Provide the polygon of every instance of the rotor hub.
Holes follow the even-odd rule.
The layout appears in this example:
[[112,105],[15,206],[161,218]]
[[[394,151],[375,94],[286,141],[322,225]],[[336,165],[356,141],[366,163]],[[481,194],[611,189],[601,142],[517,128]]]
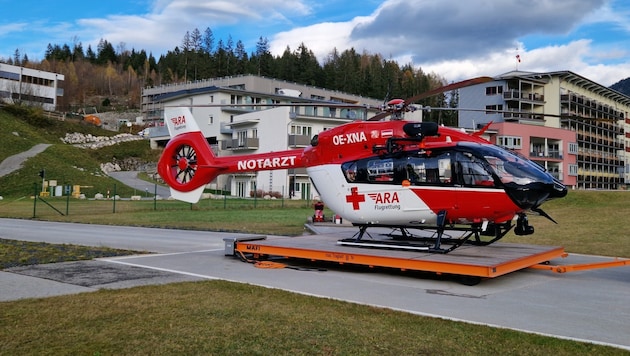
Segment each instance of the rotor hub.
[[189,162],[187,158],[185,157],[180,157],[177,162],[178,169],[180,170],[184,170],[189,167]]

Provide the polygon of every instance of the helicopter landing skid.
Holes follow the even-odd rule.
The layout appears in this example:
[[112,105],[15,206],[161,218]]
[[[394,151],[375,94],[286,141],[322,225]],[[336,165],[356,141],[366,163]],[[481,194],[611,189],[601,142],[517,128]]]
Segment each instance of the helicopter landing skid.
[[[459,227],[449,226],[449,231],[462,231],[465,233],[460,237],[454,237],[450,234],[446,234],[445,214],[438,214],[438,227],[434,227],[435,231],[431,236],[418,236],[410,232],[409,226],[379,226],[382,227],[389,227],[399,231],[399,234],[390,233],[381,235],[387,236],[391,239],[376,239],[366,231],[368,227],[377,227],[380,225],[359,225],[359,231],[351,238],[338,240],[339,245],[369,248],[374,248],[418,251],[425,252],[446,254],[465,244],[476,246],[486,246],[498,241],[506,235],[514,226],[510,223],[498,225],[493,225],[489,228],[484,229],[482,224],[474,224],[468,227]],[[481,235],[494,235],[490,240],[483,240]],[[419,227],[417,229],[424,230],[428,230],[431,228]],[[367,234],[368,240],[362,239]]]

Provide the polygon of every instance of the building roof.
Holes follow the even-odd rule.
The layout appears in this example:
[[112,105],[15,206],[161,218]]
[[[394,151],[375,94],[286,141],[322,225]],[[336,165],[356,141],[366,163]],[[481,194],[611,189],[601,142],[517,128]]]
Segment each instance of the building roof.
[[601,96],[620,103],[627,106],[630,106],[630,96],[624,94],[613,89],[604,86],[591,80],[570,71],[540,72],[511,71],[498,76],[497,79],[524,78],[531,80],[544,82],[546,77],[559,77],[563,80],[597,94]]

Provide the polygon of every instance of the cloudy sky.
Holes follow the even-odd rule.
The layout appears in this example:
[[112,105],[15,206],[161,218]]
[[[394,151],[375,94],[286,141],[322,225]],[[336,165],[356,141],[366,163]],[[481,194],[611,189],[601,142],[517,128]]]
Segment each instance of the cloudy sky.
[[107,40],[116,48],[145,49],[157,58],[180,45],[186,31],[212,29],[216,41],[230,37],[235,41],[241,40],[251,54],[259,37],[268,38],[273,54],[279,55],[288,47],[294,51],[302,42],[322,60],[335,48],[339,51],[352,48],[359,52],[379,53],[404,65],[409,63],[454,81],[482,75],[494,76],[511,70],[540,71],[569,70],[607,86],[630,76],[630,2],[626,0],[297,0],[134,0],[83,1],[0,0],[0,59],[12,58],[17,49],[31,60],[42,60],[47,44],[71,45],[81,41],[85,50],[89,44],[94,50],[100,38]]

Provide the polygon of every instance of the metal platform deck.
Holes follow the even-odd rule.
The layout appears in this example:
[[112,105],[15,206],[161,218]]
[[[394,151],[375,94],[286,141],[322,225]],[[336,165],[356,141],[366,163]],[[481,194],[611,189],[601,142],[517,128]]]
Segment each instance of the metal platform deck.
[[339,245],[337,241],[343,238],[338,233],[292,237],[262,237],[255,239],[226,239],[226,255],[241,253],[250,255],[257,259],[270,256],[332,262],[340,264],[348,264],[399,269],[404,271],[409,270],[485,278],[492,278],[543,263],[567,255],[563,247],[505,243],[495,243],[488,246],[480,246],[464,245],[447,254],[391,249],[356,247]]

